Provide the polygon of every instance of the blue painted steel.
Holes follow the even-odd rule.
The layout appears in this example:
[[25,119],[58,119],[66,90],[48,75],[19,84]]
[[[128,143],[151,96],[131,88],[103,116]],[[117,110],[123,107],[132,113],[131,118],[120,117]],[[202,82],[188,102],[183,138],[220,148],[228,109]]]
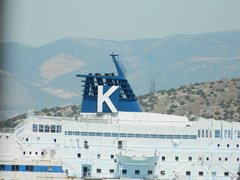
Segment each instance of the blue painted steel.
[[[94,76],[91,72],[87,75],[78,74],[75,76],[79,77],[84,78],[86,79],[81,82],[84,82],[83,88],[83,93],[82,108],[81,112],[91,112],[96,113],[97,111],[97,103],[98,87],[99,85],[103,86],[104,92],[105,93],[112,86],[119,86],[119,88],[109,97],[113,104],[117,110],[117,111],[140,112],[142,111],[139,105],[136,97],[129,83],[124,74],[125,70],[118,60],[116,58],[117,54],[111,54],[112,58],[117,70],[118,76],[115,76],[114,73],[106,73],[103,75],[97,72]],[[103,109],[102,112],[106,112],[107,113],[111,112],[106,103],[104,101],[103,105]]]

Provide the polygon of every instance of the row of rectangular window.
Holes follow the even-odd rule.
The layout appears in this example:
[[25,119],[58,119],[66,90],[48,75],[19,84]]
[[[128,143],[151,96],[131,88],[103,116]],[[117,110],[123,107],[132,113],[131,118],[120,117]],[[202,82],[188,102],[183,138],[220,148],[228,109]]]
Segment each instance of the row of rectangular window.
[[[224,138],[240,138],[240,130],[235,130],[233,135],[231,132],[231,130],[224,130]],[[198,138],[202,138],[206,137],[206,138],[210,137],[211,139],[212,135],[212,130],[206,130],[202,129],[201,131],[199,128],[198,133]],[[215,138],[219,138],[222,137],[221,134],[221,130],[215,130],[214,133],[215,133],[214,136]]]
[[197,139],[197,136],[195,135],[177,135],[153,134],[142,134],[124,133],[118,133],[100,132],[88,132],[70,131],[65,131],[65,135],[69,135],[84,136],[91,136],[108,137],[118,137],[135,138],[148,138],[165,139]]
[[37,124],[33,124],[32,127],[32,131],[34,132],[38,132],[53,133],[61,133],[62,131],[62,126],[60,125],[47,125]]
[[[136,170],[134,171],[135,175],[140,175],[140,170]],[[127,173],[127,169],[123,169],[122,172],[123,175],[126,175]],[[148,175],[152,175],[153,173],[153,171],[152,170],[148,170],[147,173]],[[99,168],[97,169],[96,170],[97,173],[101,173],[103,171]],[[109,169],[109,173],[114,173],[114,169]]]

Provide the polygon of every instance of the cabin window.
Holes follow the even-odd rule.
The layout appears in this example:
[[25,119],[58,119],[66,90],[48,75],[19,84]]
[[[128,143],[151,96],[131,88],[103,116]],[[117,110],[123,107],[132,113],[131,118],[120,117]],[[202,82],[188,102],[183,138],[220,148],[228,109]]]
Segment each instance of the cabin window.
[[148,175],[152,175],[153,173],[153,171],[152,170],[148,170]]
[[114,172],[114,169],[110,169],[109,172],[111,174],[115,173]]
[[110,155],[110,158],[113,159],[114,159],[114,155]]
[[30,150],[29,155],[31,155],[32,154]]
[[77,153],[77,157],[80,158],[81,158],[81,153]]
[[89,148],[88,141],[84,141],[84,148],[87,149]]
[[57,141],[56,137],[54,140],[55,144]]
[[209,137],[212,138],[212,130],[209,130]]
[[219,161],[221,161],[221,157],[219,157]]
[[237,158],[237,160],[238,162],[240,158]]
[[98,173],[101,173],[101,169],[96,169],[97,174]]
[[44,154],[44,152],[41,152],[42,157]]
[[12,165],[12,171],[19,171],[19,165]]
[[228,161],[228,158],[226,156],[225,161]]
[[219,130],[215,130],[215,138],[220,138],[221,136],[221,131]]
[[35,152],[35,155],[38,155],[38,152]]
[[239,146],[239,144],[236,144],[237,149]]
[[165,171],[160,171],[160,174],[164,176],[166,173]]
[[202,138],[204,138],[205,132],[204,134],[204,130],[202,130]]
[[179,157],[177,155],[175,158],[175,161],[179,161]]
[[4,165],[0,165],[0,171],[3,171],[4,169]]
[[50,126],[49,125],[45,125],[45,132],[48,133],[50,132]]
[[118,149],[122,149],[123,145],[122,141],[118,141]]
[[203,171],[199,171],[199,176],[203,176],[204,174],[204,172]]
[[224,176],[229,176],[229,172],[224,172]]
[[209,157],[206,157],[206,161],[209,161]]
[[127,170],[125,169],[123,169],[122,172],[122,174],[127,174]]
[[34,169],[34,166],[31,165],[30,167],[29,165],[29,169],[32,173]]
[[229,144],[227,144],[228,149],[229,148]]
[[216,172],[211,172],[212,177],[213,176],[216,176],[217,175]]
[[192,157],[188,157],[188,161],[192,161]]
[[190,171],[186,171],[186,176],[191,176],[191,172]]
[[23,155],[27,154],[25,153],[27,152],[23,151]]
[[28,138],[26,138],[26,141],[28,141]]
[[217,147],[220,147],[220,144],[217,144]]
[[37,124],[33,124],[32,126],[32,130],[33,132],[37,132],[37,126],[38,128]]
[[135,170],[135,175],[139,175],[140,174],[140,170]]
[[48,166],[48,172],[52,172],[53,168],[52,166]]
[[165,156],[162,156],[162,161],[165,161]]
[[97,154],[97,159],[100,159],[101,157],[101,155],[99,154]]

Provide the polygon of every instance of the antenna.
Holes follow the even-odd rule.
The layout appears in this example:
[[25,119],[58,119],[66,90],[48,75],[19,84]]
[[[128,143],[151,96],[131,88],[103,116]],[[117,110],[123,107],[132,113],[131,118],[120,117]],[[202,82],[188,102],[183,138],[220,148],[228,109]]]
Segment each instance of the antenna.
[[118,76],[126,77],[125,76],[126,70],[123,65],[119,60],[118,58],[118,60],[115,58],[120,56],[118,54],[114,54],[112,51],[112,54],[109,55],[112,57],[114,63],[117,70]]
[[153,79],[152,78],[151,83],[150,93],[155,93],[155,87],[156,83],[155,85],[155,79]]

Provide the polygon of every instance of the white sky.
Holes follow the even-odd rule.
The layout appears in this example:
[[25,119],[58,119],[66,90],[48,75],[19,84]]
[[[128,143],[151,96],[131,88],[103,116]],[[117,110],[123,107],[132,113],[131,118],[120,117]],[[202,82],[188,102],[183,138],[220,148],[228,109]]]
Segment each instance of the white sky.
[[3,10],[2,14],[4,19],[1,23],[1,27],[3,31],[1,41],[8,42],[17,42],[33,46],[37,46],[59,39],[66,37],[85,38],[83,37],[117,40],[131,40],[136,39],[159,38],[167,35],[176,34],[196,34],[216,31],[233,30],[240,30],[240,0],[6,0],[1,4]]

